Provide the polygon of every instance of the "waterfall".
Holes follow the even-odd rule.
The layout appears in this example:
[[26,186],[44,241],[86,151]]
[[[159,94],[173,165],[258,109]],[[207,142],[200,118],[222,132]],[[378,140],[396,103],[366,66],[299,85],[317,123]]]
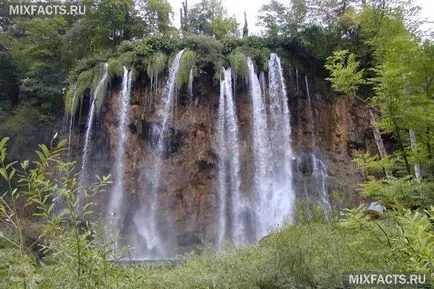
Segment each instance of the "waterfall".
[[188,86],[188,104],[192,104],[195,103],[196,100],[194,99],[193,92],[193,83],[194,77],[193,72],[193,68],[191,68],[189,73]]
[[[268,119],[269,127],[266,129],[268,136],[269,143],[267,148],[268,150],[263,159],[267,162],[269,186],[263,189],[260,193],[262,221],[261,222],[261,229],[259,237],[263,236],[267,233],[267,229],[281,225],[284,220],[291,218],[292,207],[295,197],[292,181],[292,160],[293,156],[291,138],[290,114],[282,65],[280,59],[276,54],[271,53],[269,63],[269,112]],[[252,69],[251,75],[255,73]],[[254,113],[257,112],[254,108]]]
[[221,249],[226,238],[230,238],[236,244],[242,244],[248,241],[246,227],[241,216],[244,210],[244,202],[240,192],[240,156],[238,138],[239,133],[236,109],[232,92],[232,73],[230,68],[223,71],[223,76],[220,80],[220,91],[217,128],[218,136],[218,142],[220,159],[218,169],[219,200],[220,204],[219,209],[219,224],[217,240],[217,247]]
[[271,168],[270,167],[270,148],[268,140],[267,120],[266,107],[262,95],[259,81],[254,69],[254,65],[251,59],[248,58],[249,79],[250,87],[250,95],[252,99],[252,116],[253,148],[254,174],[254,182],[256,190],[257,204],[256,203],[257,219],[256,221],[257,235],[258,240],[261,236],[265,236],[270,223],[269,216],[270,212],[274,210],[274,208],[269,207],[269,200],[272,198],[270,172]]
[[[87,184],[86,180],[87,174],[87,166],[90,150],[90,140],[92,133],[95,111],[95,102],[96,98],[94,97],[92,99],[87,121],[87,125],[83,150],[82,159],[82,163],[79,180],[79,184],[81,188],[85,187]],[[103,73],[94,92],[94,96],[97,96],[101,91],[101,89],[104,89],[107,78],[107,73],[108,63],[104,63],[104,68]]]
[[72,159],[71,158],[71,146],[72,134],[74,123],[74,105],[77,94],[76,85],[75,83],[73,89],[74,91],[73,98],[72,98],[70,110],[70,121],[69,125],[68,144],[68,160]]
[[129,71],[123,66],[124,72],[122,82],[122,86],[120,94],[118,98],[118,124],[117,147],[117,151],[115,159],[114,178],[114,186],[112,190],[108,206],[108,213],[117,215],[116,219],[121,219],[122,215],[120,211],[124,190],[124,179],[125,165],[124,161],[125,155],[125,148],[128,137],[127,124],[128,126],[128,107],[130,99],[131,89],[131,79],[132,70]]
[[165,88],[163,102],[156,115],[161,119],[161,128],[159,132],[157,144],[157,158],[153,165],[151,181],[151,189],[145,206],[134,215],[133,220],[137,228],[137,233],[140,238],[136,240],[135,255],[140,258],[150,259],[159,258],[166,258],[173,257],[176,248],[172,248],[171,241],[161,236],[161,230],[159,221],[165,218],[166,223],[170,223],[166,215],[157,215],[158,211],[161,207],[158,201],[158,196],[163,169],[162,160],[166,145],[164,137],[167,133],[169,124],[172,118],[177,74],[181,57],[184,50],[181,50],[175,57],[169,69],[169,76]]
[[313,152],[311,153],[312,161],[312,167],[313,169],[312,174],[314,178],[316,185],[316,189],[319,190],[319,195],[321,207],[327,212],[331,210],[331,205],[329,201],[326,183],[328,178],[326,165],[318,158],[315,152],[317,144],[315,134],[315,119],[314,117],[312,103],[307,75],[305,73],[305,78],[306,92],[308,99],[308,103],[310,122],[311,145]]

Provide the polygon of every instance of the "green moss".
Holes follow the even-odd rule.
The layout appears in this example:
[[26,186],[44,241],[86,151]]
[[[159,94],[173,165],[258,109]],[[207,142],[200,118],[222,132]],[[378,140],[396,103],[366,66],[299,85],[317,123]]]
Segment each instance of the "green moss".
[[123,66],[119,61],[118,59],[110,59],[108,62],[108,78],[111,80],[117,77],[122,77],[124,72],[123,67]]
[[70,86],[65,96],[65,110],[67,114],[74,115],[77,109],[79,101],[79,97],[77,94],[77,86],[78,85],[74,84]]
[[132,67],[133,63],[134,63],[136,56],[134,52],[133,51],[129,51],[122,54],[118,57],[120,63],[125,66],[129,68]]
[[183,86],[188,84],[189,77],[191,69],[195,70],[194,69],[196,64],[197,57],[195,52],[188,49],[186,49],[183,53],[180,60],[177,77],[176,81],[176,85],[178,90],[182,88]]
[[248,71],[247,58],[243,52],[239,49],[235,49],[232,53],[228,55],[228,59],[232,69],[234,77],[237,78],[246,79],[248,76]]
[[149,57],[147,68],[147,73],[150,79],[153,80],[157,79],[160,74],[164,71],[167,66],[168,56],[162,52],[159,51],[154,53]]
[[100,63],[99,65],[94,68],[99,72],[94,74],[92,90],[93,96],[95,100],[96,109],[97,113],[99,111],[107,93],[107,91],[106,93],[108,81],[108,77],[106,78],[104,82],[101,83],[100,90],[99,88],[97,92],[97,88],[101,81],[104,74],[104,63]]
[[133,51],[136,46],[136,44],[132,41],[123,41],[117,48],[116,52],[121,54],[126,52]]
[[82,98],[84,94],[87,89],[92,89],[93,85],[93,81],[95,74],[94,69],[92,68],[81,72],[77,79],[76,84],[77,96]]

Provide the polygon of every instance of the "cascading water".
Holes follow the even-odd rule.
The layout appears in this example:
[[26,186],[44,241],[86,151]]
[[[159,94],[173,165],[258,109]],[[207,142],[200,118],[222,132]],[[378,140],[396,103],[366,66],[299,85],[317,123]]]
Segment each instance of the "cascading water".
[[195,103],[195,100],[193,94],[193,81],[194,79],[193,68],[191,68],[189,73],[188,86],[188,103],[191,104]]
[[72,100],[70,105],[71,105],[69,114],[70,114],[69,132],[68,137],[68,160],[72,159],[71,158],[71,147],[72,133],[74,125],[74,107],[77,94],[76,85],[75,83],[73,89],[74,92]]
[[[92,99],[87,121],[87,125],[83,150],[82,159],[82,164],[79,179],[79,184],[81,188],[85,187],[87,184],[86,175],[87,177],[87,166],[90,150],[90,140],[92,133],[94,119],[95,111],[95,102],[96,98],[94,97]],[[104,63],[104,67],[102,75],[94,92],[94,96],[101,94],[99,93],[106,93],[100,91],[106,87],[105,86],[108,74],[107,70],[108,66],[108,63]]]
[[125,166],[124,162],[125,154],[125,148],[128,137],[127,124],[128,126],[128,107],[130,99],[132,77],[131,79],[132,70],[129,71],[123,66],[124,72],[122,82],[122,87],[119,99],[118,106],[119,110],[118,119],[117,153],[115,159],[115,164],[114,173],[115,179],[108,206],[107,212],[115,215],[117,220],[121,219],[123,214],[120,212],[124,190],[124,178]]
[[236,244],[242,244],[248,242],[248,232],[241,216],[245,210],[250,210],[244,206],[246,205],[240,193],[240,156],[238,138],[239,131],[235,105],[232,92],[232,76],[231,69],[229,68],[223,71],[223,76],[220,80],[220,92],[217,129],[220,160],[218,170],[219,200],[220,204],[219,213],[219,224],[217,240],[217,247],[221,249],[225,239],[231,239]]
[[326,183],[327,181],[327,168],[325,164],[318,158],[315,152],[317,143],[316,144],[315,129],[315,120],[313,110],[312,103],[307,75],[305,75],[306,92],[308,99],[309,112],[310,122],[311,145],[313,152],[311,153],[312,163],[312,176],[314,177],[317,187],[316,189],[320,191],[319,194],[320,202],[321,206],[326,212],[331,210],[331,205],[329,201]]
[[251,59],[248,58],[249,79],[250,87],[250,95],[252,99],[252,112],[253,149],[254,171],[254,181],[257,200],[256,207],[257,216],[256,225],[257,232],[256,230],[257,239],[266,235],[267,227],[270,222],[267,215],[274,209],[268,206],[268,202],[272,196],[270,188],[271,183],[270,174],[270,148],[268,140],[267,125],[267,117],[265,104],[262,95],[259,81],[254,69],[254,65]]
[[[291,218],[292,207],[295,197],[292,181],[292,160],[293,156],[291,138],[290,114],[282,65],[280,59],[276,54],[271,53],[269,63],[269,88],[268,92],[269,102],[268,128],[267,128],[269,143],[267,159],[269,164],[265,166],[269,168],[269,184],[268,191],[261,192],[261,200],[263,210],[262,215],[263,222],[260,238],[264,235],[269,227],[275,227],[281,225],[284,220]],[[255,72],[251,69],[251,74]]]
[[171,246],[171,241],[161,236],[161,229],[159,225],[161,221],[166,221],[166,226],[170,221],[167,217],[167,212],[165,215],[166,220],[161,220],[161,216],[157,217],[157,210],[162,209],[161,205],[158,201],[158,195],[160,188],[160,184],[162,176],[162,160],[166,145],[164,137],[168,130],[169,123],[172,120],[176,81],[180,60],[184,50],[181,50],[175,57],[170,67],[168,79],[165,88],[163,102],[158,112],[158,117],[162,120],[161,124],[161,128],[158,132],[157,151],[157,155],[156,160],[153,165],[152,182],[148,198],[145,205],[134,215],[133,220],[137,230],[138,238],[132,242],[135,243],[135,250],[133,254],[136,258],[143,259],[168,258],[175,257],[176,249]]

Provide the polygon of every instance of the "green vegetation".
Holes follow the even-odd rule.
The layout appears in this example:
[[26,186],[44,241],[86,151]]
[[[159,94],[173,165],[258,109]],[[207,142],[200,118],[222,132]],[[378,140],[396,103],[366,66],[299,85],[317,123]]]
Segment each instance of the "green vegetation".
[[[343,212],[340,216],[336,215],[325,223],[325,213],[318,211],[315,218],[300,214],[295,225],[286,225],[282,230],[274,232],[262,240],[259,246],[247,246],[243,248],[236,248],[228,244],[223,252],[217,253],[209,244],[197,249],[197,253],[185,256],[179,265],[154,267],[121,265],[110,260],[120,252],[113,251],[116,236],[107,237],[105,224],[111,220],[97,220],[93,223],[87,223],[96,196],[110,181],[106,178],[88,188],[80,188],[73,170],[73,163],[66,163],[60,159],[66,141],[61,141],[52,151],[42,144],[37,152],[37,162],[6,163],[8,137],[0,141],[0,177],[9,185],[0,198],[0,213],[5,222],[1,222],[1,234],[0,285],[4,288],[115,288],[212,288],[334,288],[339,286],[343,274],[354,271],[419,272],[434,276],[434,234],[433,230],[434,210],[432,206],[423,211],[412,211],[398,206],[394,212],[386,213],[378,218],[371,217],[363,206]],[[23,212],[18,209],[17,203],[23,200],[34,209],[34,222],[30,225],[32,230],[27,230]],[[63,201],[64,214],[53,214],[54,204],[51,200]],[[80,210],[77,200],[79,196],[87,205]],[[50,177],[54,174],[61,177],[55,180]],[[14,186],[16,178],[21,186]],[[297,211],[304,210],[302,205]]]
[[178,72],[176,82],[176,86],[178,90],[182,88],[184,86],[188,84],[189,77],[190,73],[191,70],[195,71],[197,57],[195,52],[188,49],[184,51],[180,60]]
[[[158,288],[340,288],[341,275],[352,270],[366,271],[424,272],[434,277],[434,154],[434,46],[432,40],[422,40],[412,19],[415,8],[406,1],[366,0],[362,6],[356,1],[291,0],[284,4],[273,0],[263,6],[258,21],[266,29],[263,37],[239,35],[239,25],[218,0],[204,0],[189,8],[184,1],[182,27],[179,31],[170,24],[172,8],[166,0],[103,0],[85,2],[93,8],[83,17],[64,16],[48,17],[0,17],[0,136],[10,136],[0,142],[0,288]],[[186,256],[182,264],[172,267],[126,266],[112,262],[114,237],[104,235],[106,220],[93,220],[89,226],[83,222],[89,219],[96,196],[110,181],[106,178],[88,188],[79,188],[74,164],[63,161],[64,141],[51,150],[46,146],[61,129],[64,112],[76,115],[83,97],[95,97],[97,110],[103,105],[107,85],[123,75],[123,66],[133,69],[133,78],[155,85],[168,68],[169,56],[184,48],[177,80],[178,90],[186,85],[191,68],[198,75],[212,71],[216,80],[220,77],[222,68],[231,66],[236,80],[248,77],[247,57],[251,57],[259,70],[266,71],[270,52],[278,52],[286,67],[313,71],[330,81],[332,88],[351,97],[375,116],[371,126],[379,130],[379,151],[359,152],[354,160],[359,170],[367,176],[357,192],[363,197],[380,203],[388,210],[382,216],[371,216],[364,206],[326,213],[308,199],[297,201],[293,223],[271,234],[258,245],[235,248],[230,245],[220,254],[207,244],[195,254]],[[95,96],[104,62],[108,62],[108,79]],[[64,214],[53,214],[53,200],[63,200]],[[77,199],[80,193],[88,206],[79,211]],[[32,149],[41,144],[35,157]],[[24,214],[23,205],[33,216]],[[156,103],[154,90],[150,102]]]
[[233,71],[233,74],[235,79],[239,78],[243,80],[247,79],[248,77],[248,72],[249,74],[247,63],[247,57],[238,49],[237,49],[233,51],[229,55],[228,57],[230,65]]
[[167,67],[168,59],[167,55],[162,52],[156,52],[150,56],[148,61],[147,70],[147,74],[150,79],[151,79],[151,83],[158,80],[158,78],[165,69]]

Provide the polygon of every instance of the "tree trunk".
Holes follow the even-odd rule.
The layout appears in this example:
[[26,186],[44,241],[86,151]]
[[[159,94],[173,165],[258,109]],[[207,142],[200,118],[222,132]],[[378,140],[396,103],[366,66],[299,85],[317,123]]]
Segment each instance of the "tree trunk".
[[404,145],[403,145],[399,130],[399,127],[396,121],[396,117],[392,117],[392,120],[394,127],[395,132],[398,142],[405,164],[408,176],[409,175],[411,175],[411,169],[408,160],[407,155],[405,151]]
[[[375,126],[375,118],[373,113],[372,110],[369,110],[370,115],[371,119],[371,124],[373,132],[374,137],[379,154],[381,159],[385,158],[387,155],[381,135],[380,131],[379,131],[378,127]],[[387,178],[392,177],[392,173],[388,170],[384,168],[383,168],[385,175]]]
[[[417,148],[416,135],[414,130],[410,128],[409,132],[410,138],[411,148],[415,156],[416,158],[417,156]],[[417,180],[420,180],[421,178],[421,170],[420,165],[416,159],[414,166],[415,176]]]

